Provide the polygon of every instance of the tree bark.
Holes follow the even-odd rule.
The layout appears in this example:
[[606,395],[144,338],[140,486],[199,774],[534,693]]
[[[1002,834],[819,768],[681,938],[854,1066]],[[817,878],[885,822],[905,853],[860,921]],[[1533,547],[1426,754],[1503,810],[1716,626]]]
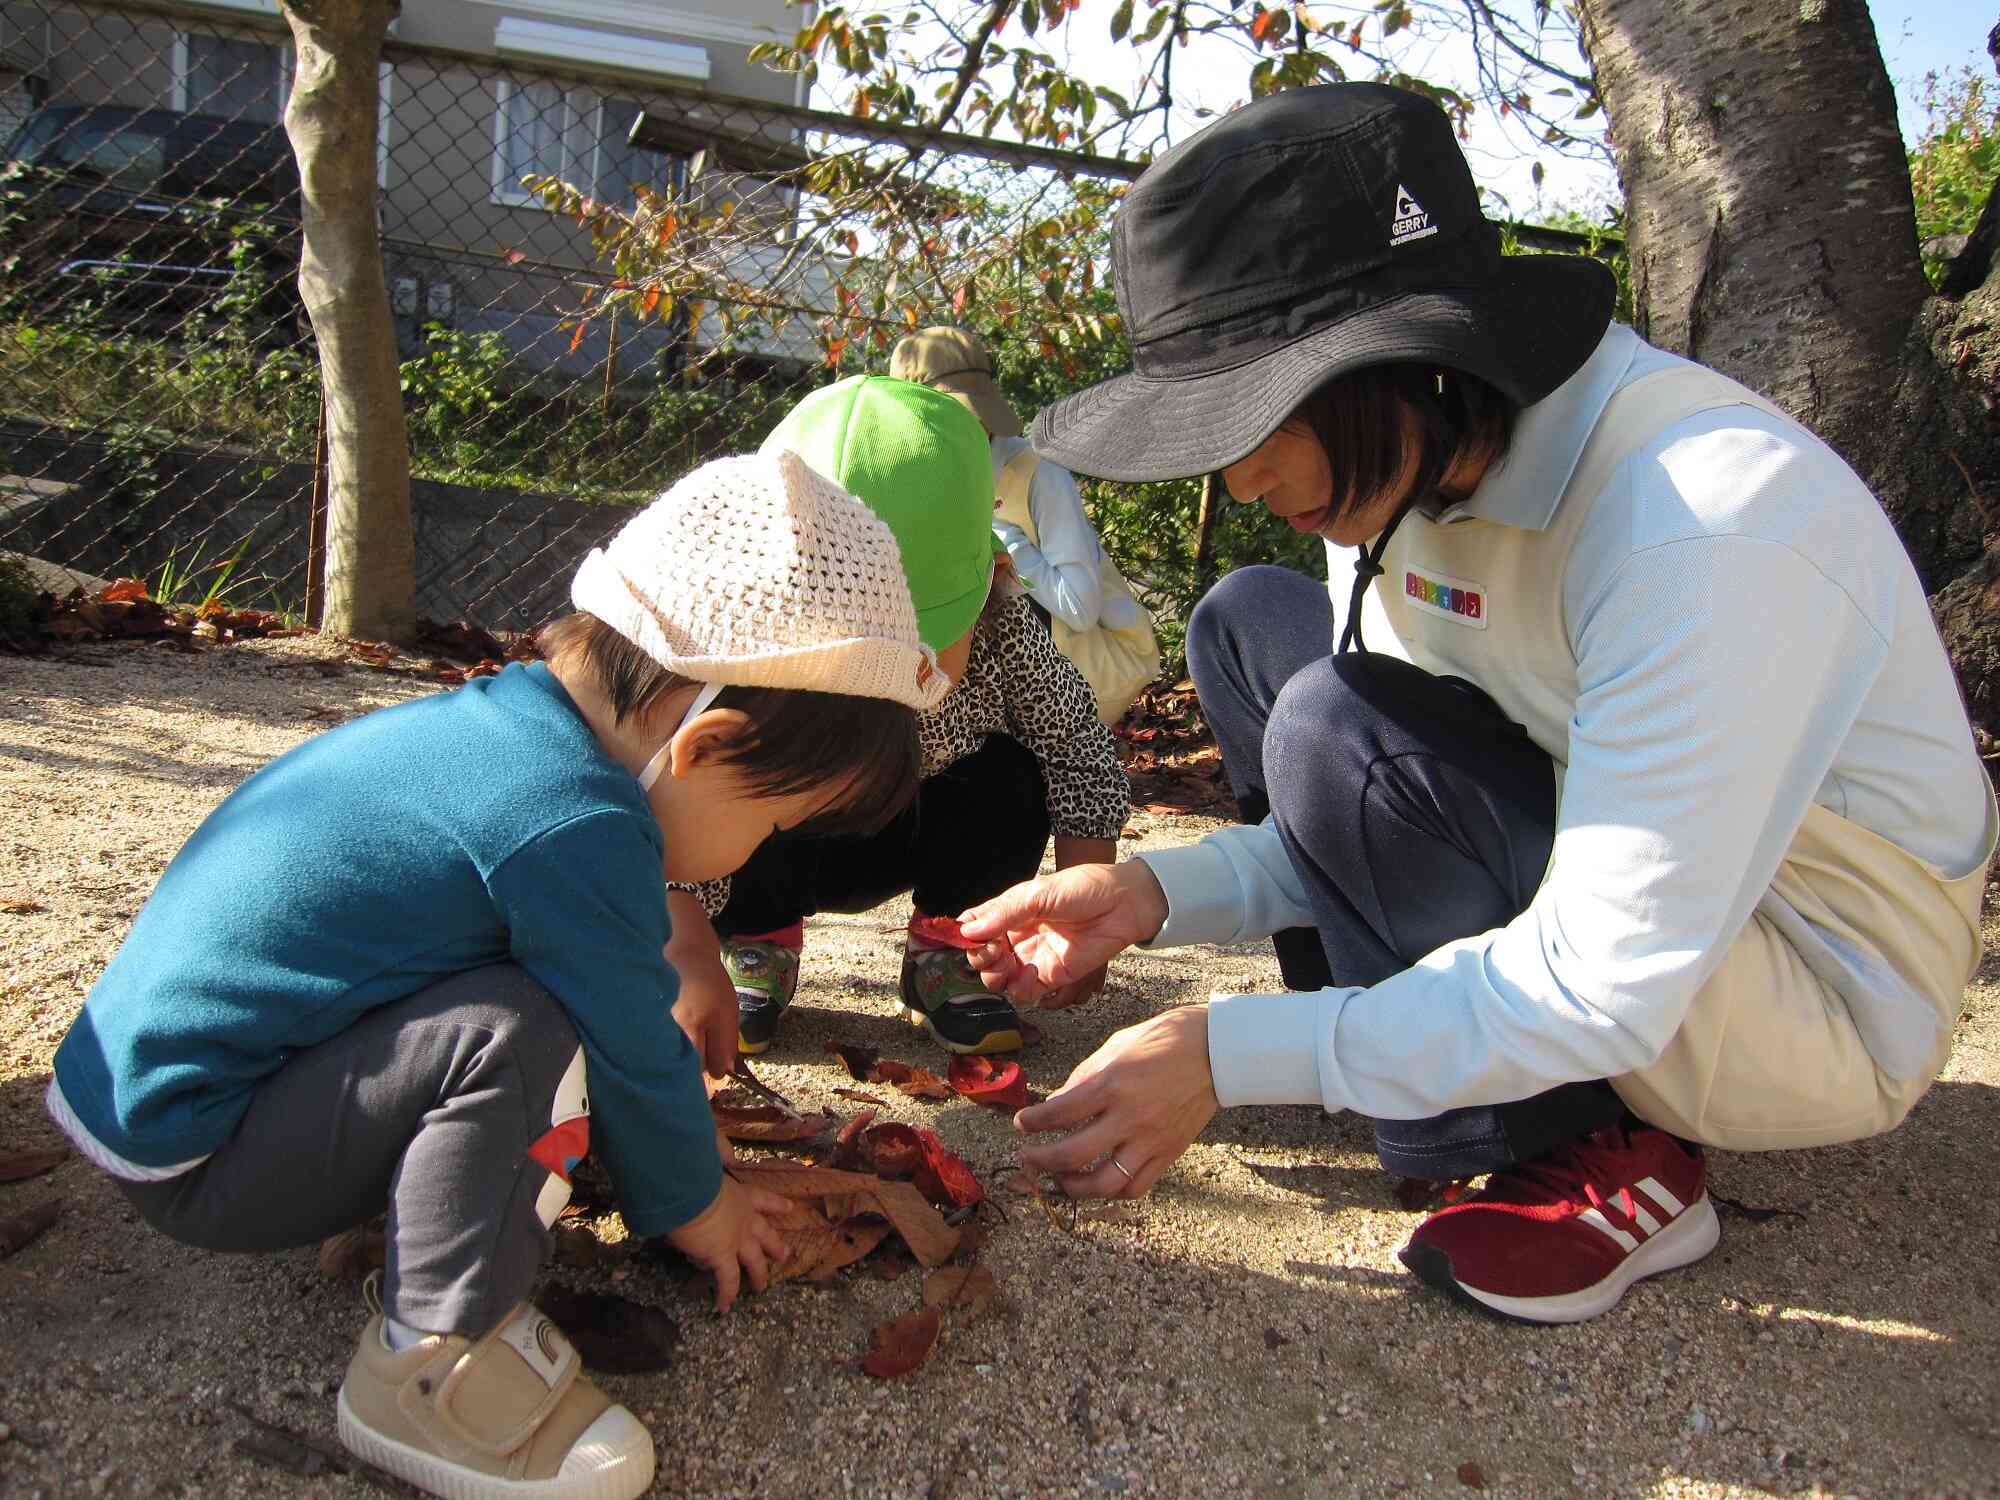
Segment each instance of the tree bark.
[[1984,526],[1972,494],[2000,492],[2000,435],[1992,417],[1993,388],[1969,377],[1968,340],[1991,339],[1959,316],[1959,304],[1929,297],[1915,239],[1912,197],[1892,90],[1863,0],[1581,0],[1583,33],[1604,100],[1627,202],[1637,324],[1650,341],[1700,360],[1767,395],[1829,442],[1870,483],[1897,527],[1929,591],[1939,589],[1982,555]]
[[327,420],[329,473],[324,627],[340,635],[407,641],[414,635],[414,562],[407,433],[401,399],[396,343],[386,290],[377,223],[378,68],[387,25],[400,9],[399,0],[282,0],[297,50],[296,77],[284,119],[302,179],[304,239],[299,285],[318,343]]

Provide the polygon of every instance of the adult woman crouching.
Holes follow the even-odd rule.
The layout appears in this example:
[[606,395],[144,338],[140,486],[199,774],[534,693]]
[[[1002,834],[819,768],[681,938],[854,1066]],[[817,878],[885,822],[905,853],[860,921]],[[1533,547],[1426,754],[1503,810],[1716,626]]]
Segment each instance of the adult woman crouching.
[[1756,395],[1611,323],[1612,277],[1581,257],[1502,257],[1445,115],[1416,94],[1346,83],[1277,94],[1226,117],[1154,163],[1130,191],[1113,231],[1115,281],[1136,370],[1045,409],[1032,433],[1037,450],[1077,471],[1132,482],[1220,471],[1231,493],[1359,555],[1328,589],[1285,569],[1245,568],[1218,583],[1189,623],[1189,664],[1247,823],[1181,849],[1018,886],[970,915],[988,985],[1026,1000],[1132,945],[1275,938],[1289,995],[1217,997],[1117,1033],[1019,1126],[1074,1133],[1022,1153],[1078,1195],[1143,1194],[1222,1106],[1304,1102],[1371,1115],[1386,1168],[1442,1182],[1491,1175],[1424,1220],[1400,1255],[1415,1275],[1486,1310],[1543,1323],[1595,1317],[1638,1278],[1698,1261],[1718,1240],[1701,1146],[1754,1150],[1820,1145],[1892,1129],[1939,1072],[1979,949],[1978,904],[1996,827],[1993,800],[1915,572],[1869,490],[1827,447]]

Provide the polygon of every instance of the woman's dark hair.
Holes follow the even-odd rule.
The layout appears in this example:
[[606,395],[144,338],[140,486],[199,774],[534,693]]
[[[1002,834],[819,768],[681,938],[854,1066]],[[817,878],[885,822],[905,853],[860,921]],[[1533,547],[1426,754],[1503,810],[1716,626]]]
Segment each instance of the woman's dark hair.
[[1387,363],[1337,377],[1317,388],[1297,406],[1289,419],[1314,434],[1326,455],[1332,474],[1332,516],[1340,517],[1361,509],[1398,484],[1415,459],[1415,483],[1406,493],[1420,499],[1432,493],[1450,472],[1471,465],[1486,466],[1506,454],[1521,406],[1488,382],[1463,372],[1427,365]]
[[[889,699],[776,687],[727,686],[713,704],[741,711],[750,722],[723,754],[757,796],[783,796],[817,789],[847,789],[843,801],[793,830],[814,836],[874,834],[900,814],[915,796],[921,765],[915,711]],[[548,660],[570,659],[603,691],[617,723],[653,712],[665,695],[696,683],[669,670],[592,614],[577,611],[542,628],[537,643]]]

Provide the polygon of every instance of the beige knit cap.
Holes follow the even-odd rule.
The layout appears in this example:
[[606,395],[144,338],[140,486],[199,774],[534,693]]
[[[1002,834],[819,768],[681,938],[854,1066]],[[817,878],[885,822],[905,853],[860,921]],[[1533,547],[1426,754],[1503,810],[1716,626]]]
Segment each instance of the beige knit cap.
[[713,460],[687,475],[585,558],[572,584],[571,601],[627,638],[666,668],[691,680],[887,698],[920,710],[936,707],[952,686],[921,638],[894,534],[868,507],[814,472],[793,451]]

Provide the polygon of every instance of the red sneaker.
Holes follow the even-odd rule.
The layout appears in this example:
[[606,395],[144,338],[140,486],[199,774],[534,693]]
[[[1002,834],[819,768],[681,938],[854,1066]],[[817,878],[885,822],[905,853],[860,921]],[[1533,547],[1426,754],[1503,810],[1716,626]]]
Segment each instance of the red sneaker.
[[1661,1130],[1606,1130],[1562,1148],[1548,1157],[1491,1174],[1483,1188],[1428,1216],[1398,1256],[1417,1278],[1490,1313],[1535,1324],[1585,1321],[1610,1309],[1634,1281],[1704,1259],[1719,1240],[1719,1223],[1706,1193],[1704,1156]]

